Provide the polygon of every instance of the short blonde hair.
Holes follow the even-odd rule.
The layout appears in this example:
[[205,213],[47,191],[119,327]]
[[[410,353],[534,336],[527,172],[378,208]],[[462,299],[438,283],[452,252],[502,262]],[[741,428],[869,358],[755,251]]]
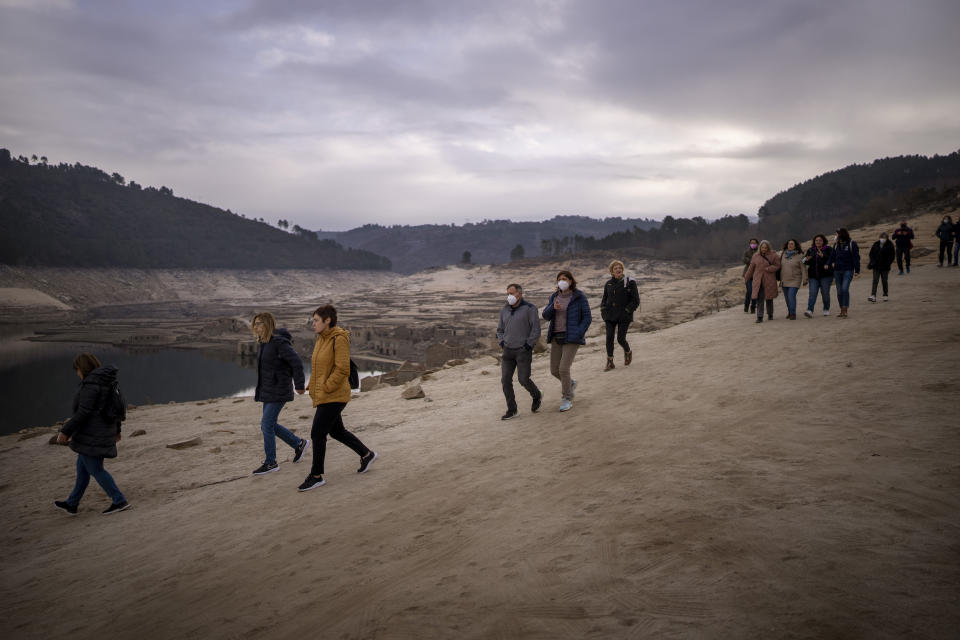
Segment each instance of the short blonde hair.
[[[258,341],[266,343],[270,341],[277,325],[274,316],[268,312],[263,312],[255,315],[251,322],[251,328]],[[262,322],[265,328],[265,336],[261,339],[257,334],[254,326],[258,320]]]
[[625,271],[625,266],[623,262],[616,259],[609,263],[608,270],[612,275],[613,273],[613,268],[618,265]]

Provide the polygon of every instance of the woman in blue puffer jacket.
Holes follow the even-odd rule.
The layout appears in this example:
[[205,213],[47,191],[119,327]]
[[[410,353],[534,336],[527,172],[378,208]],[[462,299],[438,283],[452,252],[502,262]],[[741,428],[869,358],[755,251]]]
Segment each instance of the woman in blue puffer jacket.
[[300,394],[304,394],[305,382],[302,361],[292,346],[292,337],[286,329],[277,327],[273,314],[264,312],[253,317],[252,328],[259,344],[257,385],[255,392],[255,401],[263,403],[261,429],[264,441],[265,461],[252,474],[261,475],[280,470],[276,458],[276,441],[277,437],[294,449],[293,463],[299,462],[310,443],[309,439],[300,438],[278,423],[278,418],[284,404],[294,399],[293,388]]
[[571,376],[571,368],[579,346],[585,344],[585,336],[592,319],[587,297],[576,287],[576,281],[571,272],[563,269],[557,276],[557,289],[551,296],[547,305],[542,312],[542,317],[549,321],[547,341],[551,346],[551,374],[560,380],[562,385],[562,402],[558,410],[565,411],[571,409],[576,383]]

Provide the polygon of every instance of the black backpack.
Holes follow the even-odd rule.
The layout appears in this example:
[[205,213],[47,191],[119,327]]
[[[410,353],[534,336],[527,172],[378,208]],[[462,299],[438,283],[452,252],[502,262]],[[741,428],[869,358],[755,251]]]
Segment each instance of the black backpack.
[[359,372],[358,368],[355,362],[351,358],[350,363],[350,373],[348,378],[351,389],[358,389],[360,385]]
[[126,403],[120,390],[118,381],[114,381],[107,390],[99,411],[100,415],[109,423],[122,423],[126,418]]

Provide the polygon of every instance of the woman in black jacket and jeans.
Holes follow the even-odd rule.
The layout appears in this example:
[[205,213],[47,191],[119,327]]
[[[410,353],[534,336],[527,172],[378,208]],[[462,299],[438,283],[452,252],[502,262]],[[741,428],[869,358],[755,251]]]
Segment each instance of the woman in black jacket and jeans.
[[117,457],[116,443],[121,439],[121,422],[105,418],[102,411],[117,379],[117,368],[111,365],[103,366],[93,354],[81,353],[73,360],[73,367],[81,380],[73,405],[73,416],[62,427],[57,437],[57,444],[68,444],[77,454],[75,486],[66,501],[54,501],[55,506],[71,515],[77,515],[79,502],[82,498],[92,476],[100,485],[111,499],[111,505],[102,513],[109,514],[125,510],[130,506],[110,474],[104,468],[104,459]]
[[252,329],[259,343],[257,384],[255,392],[255,401],[263,403],[261,430],[264,441],[265,461],[252,475],[262,475],[280,470],[276,458],[276,441],[277,437],[294,449],[293,463],[299,463],[310,443],[309,439],[300,438],[278,423],[278,417],[285,403],[294,400],[293,387],[301,396],[305,391],[303,366],[300,358],[292,347],[292,337],[285,328],[276,328],[276,322],[272,314],[266,312],[255,315],[252,322]]
[[883,301],[888,301],[888,276],[896,255],[895,248],[885,232],[879,235],[879,240],[873,244],[869,253],[868,268],[873,271],[872,288],[871,295],[867,298],[871,302],[876,302],[876,297],[878,281],[882,281]]
[[614,370],[614,334],[616,334],[617,341],[624,351],[624,366],[630,365],[632,360],[632,352],[626,339],[626,335],[633,318],[633,314],[640,304],[639,295],[636,281],[626,276],[624,272],[624,264],[618,260],[614,260],[609,264],[610,279],[606,282],[601,303],[601,316],[606,326],[606,344],[607,362],[604,371]]

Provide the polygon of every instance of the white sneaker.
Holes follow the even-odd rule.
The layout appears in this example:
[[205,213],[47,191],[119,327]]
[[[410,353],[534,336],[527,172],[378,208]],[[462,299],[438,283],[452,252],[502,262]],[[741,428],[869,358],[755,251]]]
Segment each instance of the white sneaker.
[[570,410],[572,407],[572,403],[570,400],[564,399],[559,407],[559,412],[564,412]]
[[829,310],[824,310],[823,312],[823,316],[829,316],[830,314]]
[[883,296],[882,299],[883,302],[887,302],[889,300],[888,296]]
[[812,318],[813,316],[813,315],[810,310],[805,310],[804,312],[804,316],[808,318]]
[[876,299],[875,295],[872,295],[868,297],[868,301],[876,303]]

